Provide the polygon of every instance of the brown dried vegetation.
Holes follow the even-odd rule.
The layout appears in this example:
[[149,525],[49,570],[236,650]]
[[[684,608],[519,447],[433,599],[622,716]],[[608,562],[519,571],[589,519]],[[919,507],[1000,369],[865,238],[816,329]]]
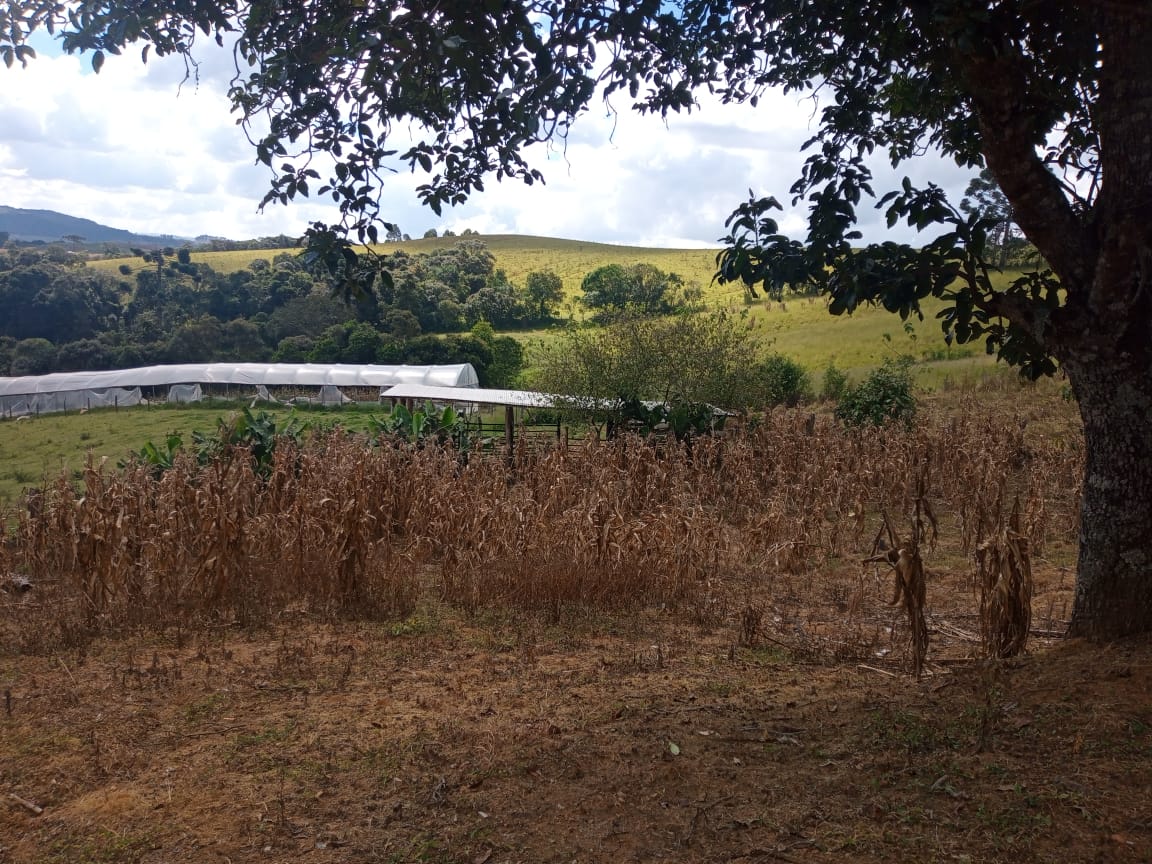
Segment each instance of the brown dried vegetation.
[[[280,451],[267,479],[254,475],[243,457],[200,468],[189,460],[164,473],[90,465],[78,490],[64,480],[40,492],[0,551],[0,611],[0,860],[23,864],[311,860],[329,862],[695,862],[1152,861],[1148,798],[1152,727],[1152,643],[1050,645],[1067,613],[1080,458],[1077,448],[988,413],[968,412],[915,428],[847,435],[826,419],[779,413],[737,436],[682,445],[633,440],[561,450],[520,446],[512,460],[333,435]],[[1023,555],[1032,569],[1032,625],[1018,615]],[[1024,632],[1040,650],[1009,660],[995,659]]]
[[[958,556],[979,561],[984,638],[992,655],[1005,657],[1021,649],[1029,628],[1028,550],[1038,555],[1048,537],[1074,531],[1080,462],[1078,449],[1023,434],[1023,424],[967,413],[909,428],[849,433],[827,418],[779,411],[733,435],[682,443],[634,438],[562,448],[519,446],[512,462],[433,446],[420,448],[333,432],[297,447],[284,442],[268,477],[258,476],[244,458],[222,459],[203,467],[185,458],[160,475],[143,465],[120,471],[89,463],[79,490],[63,476],[19,515],[0,567],[23,574],[38,586],[36,602],[7,608],[0,625],[23,651],[40,652],[81,643],[97,634],[145,629],[180,632],[223,623],[263,625],[290,611],[349,618],[404,619],[428,598],[472,614],[486,607],[512,608],[558,623],[570,614],[631,613],[656,607],[702,628],[743,620],[745,642],[758,630],[800,655],[825,655],[839,659],[906,656],[919,675],[929,648],[925,609],[933,605],[931,557],[954,564]],[[888,521],[913,529],[901,542],[887,526],[899,604],[908,615],[910,638],[903,646],[882,606],[875,608],[867,574],[849,562],[878,560],[871,527]],[[1005,529],[998,502],[1009,492],[1026,503]],[[955,514],[938,526],[934,513]],[[759,609],[753,628],[748,609]]]

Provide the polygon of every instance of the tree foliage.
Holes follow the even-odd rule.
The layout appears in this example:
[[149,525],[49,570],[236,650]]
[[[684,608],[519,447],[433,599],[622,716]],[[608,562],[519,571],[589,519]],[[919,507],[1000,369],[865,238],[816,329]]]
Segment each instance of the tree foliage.
[[543,391],[604,400],[709,403],[723,408],[742,409],[760,406],[762,396],[758,388],[756,344],[747,319],[724,310],[690,312],[662,318],[627,316],[595,331],[572,327],[564,332],[558,344],[552,345],[537,360],[533,386]]
[[[153,363],[286,360],[362,363],[473,362],[484,381],[508,383],[519,373],[523,358],[518,344],[508,337],[495,337],[492,345],[471,340],[419,340],[424,332],[415,312],[387,303],[393,297],[370,297],[349,305],[331,296],[329,285],[303,269],[297,256],[280,254],[273,261],[254,259],[247,268],[225,275],[193,261],[187,250],[136,250],[143,266],[124,265],[118,276],[134,278],[136,284],[90,269],[73,257],[59,257],[55,247],[18,246],[0,251],[0,341],[0,375],[107,369]],[[412,280],[413,307],[425,317],[432,333],[451,329],[451,299],[425,297],[426,281],[452,298],[501,278],[511,312],[499,323],[514,327],[524,322],[522,292],[494,272],[492,255],[475,241],[463,248],[443,250],[431,256],[400,256]],[[455,315],[462,320],[465,304],[459,304]],[[488,286],[470,296],[481,296]]]
[[859,384],[848,386],[840,397],[835,410],[836,417],[847,425],[857,427],[882,425],[894,422],[910,424],[915,416],[917,405],[911,377],[911,358],[904,358],[888,359],[878,368],[870,372]]
[[813,396],[809,374],[805,368],[796,361],[786,355],[772,354],[760,361],[755,368],[755,396],[759,407],[773,407],[780,406],[795,407],[800,404],[811,400]]
[[583,304],[594,311],[600,320],[608,320],[625,314],[647,316],[670,314],[687,308],[690,300],[698,298],[700,292],[687,289],[679,274],[665,272],[650,264],[639,263],[629,266],[614,264],[605,265],[587,274],[581,283]]
[[[768,215],[776,200],[753,197],[733,215],[720,277],[778,292],[781,286],[814,283],[830,294],[836,313],[877,302],[907,318],[930,295],[950,301],[942,325],[959,342],[984,337],[992,350],[1034,375],[1049,372],[1062,344],[1053,312],[1077,305],[1073,284],[1089,284],[1093,251],[1108,248],[1093,214],[1129,209],[1102,191],[1101,126],[1118,131],[1141,120],[1143,112],[1121,109],[1149,77],[1141,53],[1130,48],[1151,25],[1147,7],[1135,0],[1015,0],[993,4],[880,0],[845,10],[840,0],[791,0],[733,5],[715,0],[618,4],[597,1],[405,4],[382,2],[340,4],[317,16],[312,0],[135,5],[122,2],[13,2],[0,21],[0,46],[24,63],[33,55],[23,38],[40,25],[57,32],[66,51],[92,51],[93,67],[138,41],[159,53],[194,57],[197,36],[236,40],[237,71],[230,98],[256,138],[256,156],[274,173],[265,204],[311,194],[331,195],[341,214],[340,231],[317,223],[309,232],[312,259],[357,285],[374,283],[380,273],[363,273],[342,231],[363,242],[398,229],[382,215],[379,196],[381,173],[403,165],[428,175],[417,194],[437,212],[483,188],[486,177],[539,182],[523,151],[542,140],[561,138],[598,94],[659,113],[690,109],[696,88],[710,87],[722,100],[755,102],[768,87],[817,94],[823,104],[807,163],[791,194],[811,209],[805,244],[781,236]],[[966,166],[987,166],[1015,208],[1017,220],[1052,268],[996,290],[987,277],[988,220],[949,205],[939,187],[904,185],[879,199],[890,221],[946,230],[920,250],[885,242],[854,250],[856,211],[874,194],[867,156],[880,149],[896,164],[933,146]],[[393,143],[398,125],[422,131],[411,144]],[[311,158],[321,152],[332,159],[331,176],[321,177]],[[1063,305],[1057,284],[1073,291]]]
[[1021,251],[1026,244],[1019,237],[1011,204],[1000,189],[990,170],[985,168],[966,186],[964,198],[960,201],[960,211],[968,215],[976,215],[991,222],[988,232],[988,252],[1000,269],[1004,269],[1013,251]]
[[564,297],[563,279],[551,270],[529,272],[525,280],[525,298],[533,317],[540,321],[544,321],[552,317]]

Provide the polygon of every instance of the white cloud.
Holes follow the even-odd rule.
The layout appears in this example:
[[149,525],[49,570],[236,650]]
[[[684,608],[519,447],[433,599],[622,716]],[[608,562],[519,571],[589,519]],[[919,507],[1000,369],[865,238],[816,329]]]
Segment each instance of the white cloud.
[[[4,205],[53,209],[135,231],[193,236],[208,234],[240,238],[282,233],[300,234],[311,220],[338,221],[337,207],[324,197],[256,211],[270,179],[266,167],[254,165],[254,151],[232,113],[225,92],[234,67],[230,51],[205,51],[198,82],[186,80],[183,62],[170,57],[141,64],[137,52],[108,59],[99,75],[92,74],[88,58],[42,54],[25,69],[0,70],[0,179]],[[526,233],[596,241],[662,246],[711,246],[725,233],[724,220],[750,189],[790,204],[788,192],[804,160],[799,147],[811,134],[816,106],[781,94],[768,94],[757,108],[721,105],[709,98],[701,110],[667,119],[635,115],[623,103],[615,116],[600,103],[576,124],[566,146],[534,147],[529,160],[546,176],[545,186],[490,182],[466,204],[438,216],[420,205],[414,190],[426,178],[403,171],[384,180],[385,216],[416,237],[429,227],[478,230],[484,233]],[[894,174],[880,156],[874,163],[880,193],[908,172],[916,182],[937,181],[958,201],[969,174],[938,158],[927,157]],[[915,238],[909,228],[888,233],[882,216],[865,206],[859,215],[867,240]],[[803,236],[803,207],[779,215],[783,231]]]

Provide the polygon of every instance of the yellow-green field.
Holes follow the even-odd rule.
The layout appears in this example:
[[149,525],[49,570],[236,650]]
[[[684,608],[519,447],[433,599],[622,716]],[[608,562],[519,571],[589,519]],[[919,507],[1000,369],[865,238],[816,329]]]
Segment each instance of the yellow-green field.
[[[478,235],[478,236],[423,239],[373,247],[379,252],[388,253],[400,250],[415,254],[449,248],[464,240],[479,240],[485,243],[496,258],[496,267],[505,271],[512,283],[522,285],[527,274],[541,270],[551,270],[561,277],[569,294],[576,294],[585,275],[599,267],[614,263],[625,265],[643,262],[680,275],[687,281],[701,284],[709,298],[739,300],[741,293],[739,286],[710,285],[714,272],[717,249],[684,250],[634,247],[522,235]],[[244,269],[256,258],[270,260],[280,253],[300,250],[254,250],[211,252],[192,252],[191,261],[206,264],[222,274]],[[139,259],[131,257],[93,261],[88,266],[113,273],[124,263],[135,269],[147,266]]]
[[[918,361],[915,371],[917,381],[924,386],[937,386],[949,381],[968,380],[1006,371],[984,352],[982,343],[947,346],[935,315],[943,304],[933,299],[925,304],[924,320],[911,319],[907,325],[896,316],[877,308],[862,308],[852,315],[832,316],[823,298],[791,298],[781,303],[761,300],[748,305],[737,299],[724,303],[737,312],[746,311],[752,326],[765,351],[782,354],[797,361],[817,377],[831,364],[856,378],[888,358],[908,354]],[[540,353],[551,350],[561,337],[559,329],[515,332],[511,334],[527,347],[530,366]]]

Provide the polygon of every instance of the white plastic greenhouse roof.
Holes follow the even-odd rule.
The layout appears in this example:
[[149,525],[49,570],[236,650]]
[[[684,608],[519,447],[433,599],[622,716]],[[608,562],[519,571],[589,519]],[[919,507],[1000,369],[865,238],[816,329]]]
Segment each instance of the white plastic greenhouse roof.
[[464,394],[457,388],[424,384],[404,383],[393,386],[380,394],[384,398],[426,400],[436,402],[451,402],[522,407],[554,407],[560,397],[540,392],[481,388],[470,389]]
[[276,363],[209,363],[161,365],[105,371],[56,373],[42,376],[0,377],[0,397],[29,394],[139,387],[159,387],[177,384],[204,384],[286,386],[300,386],[387,387],[403,383],[432,385],[449,390],[462,387],[476,388],[480,382],[472,364],[426,366],[349,364]]

